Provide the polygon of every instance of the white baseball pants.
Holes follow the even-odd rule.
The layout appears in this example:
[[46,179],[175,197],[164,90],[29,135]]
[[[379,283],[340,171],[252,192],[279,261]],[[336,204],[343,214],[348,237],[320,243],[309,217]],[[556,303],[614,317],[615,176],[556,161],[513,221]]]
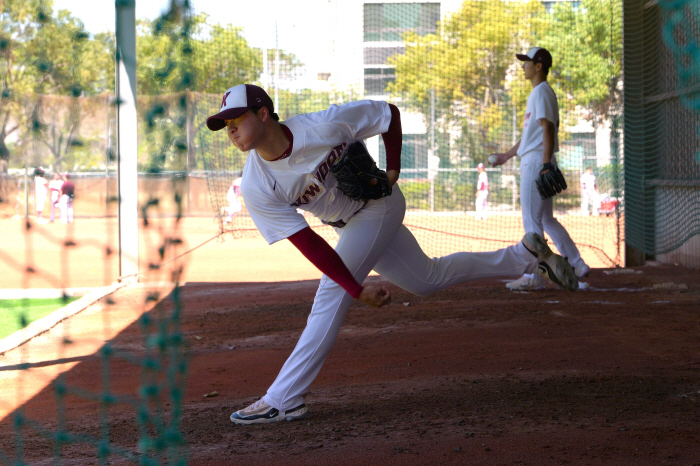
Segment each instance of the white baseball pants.
[[476,211],[475,215],[475,219],[482,219],[486,220],[487,216],[486,217],[487,205],[488,191],[482,190],[477,195],[475,203]]
[[584,190],[581,193],[581,210],[583,215],[588,216],[589,214],[589,204],[590,204],[593,216],[598,216],[598,202],[597,195],[596,191],[590,192]]
[[[553,198],[544,200],[540,197],[535,181],[539,176],[543,155],[541,151],[531,151],[522,156],[520,167],[521,179],[520,183],[522,216],[525,232],[534,232],[544,237],[545,230],[551,238],[561,255],[567,258],[569,263],[575,268],[584,264],[579,251],[565,228],[553,216]],[[556,166],[556,161],[553,157],[552,164]]]
[[[527,272],[535,272],[538,260],[520,243],[494,252],[472,253],[462,252],[439,258],[429,258],[422,250],[411,232],[402,224],[405,212],[405,198],[396,184],[390,197],[371,201],[347,223],[343,229],[335,229],[340,234],[336,251],[358,282],[362,283],[372,269],[394,284],[414,294],[425,296],[454,284],[484,278],[518,275]],[[343,288],[324,275],[321,279],[307,324],[295,348],[264,398],[267,403],[280,410],[288,410],[303,403],[303,396],[319,372],[337,336],[347,311],[353,299]]]
[[73,198],[67,195],[63,195],[59,201],[60,220],[64,224],[69,223],[73,223],[73,216],[74,212],[73,207]]

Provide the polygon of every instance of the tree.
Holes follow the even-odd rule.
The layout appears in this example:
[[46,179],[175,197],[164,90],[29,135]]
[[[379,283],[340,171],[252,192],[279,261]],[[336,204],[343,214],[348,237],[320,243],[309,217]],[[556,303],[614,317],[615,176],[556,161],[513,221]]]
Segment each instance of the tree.
[[[553,14],[548,17],[548,34],[542,36],[539,42],[555,53],[558,77],[552,81],[556,91],[573,106],[586,109],[594,123],[598,124],[617,113],[621,104],[622,90],[621,86],[622,74],[622,9],[621,0],[583,0],[576,8],[568,2],[562,2],[555,6]],[[573,118],[581,115],[572,114]]]
[[[199,133],[205,125],[205,113],[218,106],[222,90],[241,83],[258,81],[262,68],[262,50],[251,48],[241,34],[242,28],[209,24],[208,15],[204,14],[174,18],[166,14],[154,21],[142,20],[138,23],[137,54],[138,58],[137,81],[139,94],[145,97],[140,99],[139,110],[140,117],[146,124],[140,126],[141,154],[140,167],[146,170],[189,170],[195,167],[195,139],[203,137]],[[206,94],[216,94],[216,102],[211,102]],[[187,150],[188,158],[182,157],[183,148]]]
[[10,152],[7,144],[8,138],[17,136],[21,128],[26,127],[29,117],[27,96],[34,92],[38,79],[47,74],[47,67],[42,64],[37,66],[39,59],[36,53],[39,49],[36,45],[44,23],[48,21],[47,13],[42,9],[40,1],[7,0],[3,4],[1,16],[0,47],[0,85],[2,86],[0,98],[0,158],[9,162]]
[[[406,52],[395,56],[388,62],[396,67],[396,80],[388,86],[390,93],[407,107],[424,115],[426,122],[431,120],[431,91],[435,94],[435,118],[439,125],[438,130],[444,134],[454,125],[462,126],[463,141],[472,145],[462,150],[468,155],[498,142],[500,135],[508,125],[510,111],[505,105],[512,101],[506,78],[509,70],[513,68],[516,53],[520,53],[524,45],[531,41],[531,30],[543,8],[539,2],[505,2],[498,0],[466,0],[457,12],[446,17],[438,26],[436,33],[423,36],[410,32],[403,36]],[[448,154],[445,147],[438,153],[444,160]]]
[[0,102],[0,157],[9,160],[7,141],[10,136],[17,137],[21,141],[32,135],[49,149],[53,162],[58,168],[69,150],[81,144],[78,132],[81,120],[79,110],[74,104],[70,118],[56,119],[51,112],[41,112],[41,96],[47,94],[69,96],[73,98],[101,93],[110,88],[114,78],[112,53],[113,41],[109,35],[101,34],[91,37],[84,29],[83,24],[67,11],[62,10],[54,14],[51,0],[5,0],[2,15],[2,30],[0,34],[0,78],[2,82],[2,98]]

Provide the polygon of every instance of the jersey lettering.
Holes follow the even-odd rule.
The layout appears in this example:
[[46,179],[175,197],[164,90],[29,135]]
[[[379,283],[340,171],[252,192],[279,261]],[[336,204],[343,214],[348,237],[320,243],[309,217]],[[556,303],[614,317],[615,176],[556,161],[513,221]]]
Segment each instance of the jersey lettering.
[[303,194],[298,197],[296,201],[291,205],[295,206],[299,206],[304,204],[308,204],[316,195],[321,192],[321,188],[313,182],[306,190]]
[[[330,168],[337,159],[339,158],[347,144],[343,143],[333,148],[328,154],[323,162],[318,167],[315,173],[315,178],[323,183],[330,173]],[[305,190],[291,205],[297,207],[301,205],[310,203],[313,198],[319,193],[321,192],[321,188],[315,183],[311,183]]]
[[325,160],[321,163],[317,169],[315,176],[322,182],[325,180],[330,172],[330,168],[337,159],[339,158],[347,144],[343,143],[335,147],[330,151]]

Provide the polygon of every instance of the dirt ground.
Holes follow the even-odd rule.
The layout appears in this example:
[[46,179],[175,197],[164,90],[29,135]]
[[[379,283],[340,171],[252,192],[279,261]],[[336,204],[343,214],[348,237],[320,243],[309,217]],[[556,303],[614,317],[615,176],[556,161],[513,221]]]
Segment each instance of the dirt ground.
[[[189,282],[179,290],[183,305],[182,330],[187,342],[189,359],[181,425],[191,465],[361,465],[700,465],[700,327],[700,273],[675,266],[645,266],[624,274],[605,274],[603,268],[592,271],[589,290],[572,293],[552,288],[536,292],[508,292],[502,280],[483,280],[453,287],[421,299],[392,286],[393,303],[378,310],[354,303],[332,351],[306,398],[311,413],[307,420],[258,426],[234,426],[228,416],[264,394],[303,330],[318,281],[276,283],[237,283]],[[101,392],[100,375],[105,371],[94,349],[80,348],[83,337],[95,344],[111,339],[116,350],[136,354],[144,351],[144,340],[134,318],[144,301],[143,290],[129,287],[117,291],[111,299],[70,319],[70,329],[56,328],[15,351],[0,356],[1,363],[66,357],[70,363],[49,365],[28,371],[47,383],[63,370],[66,384],[94,393]],[[39,427],[50,433],[63,424],[68,431],[98,436],[108,428],[110,442],[137,452],[139,432],[133,407],[122,403],[108,408],[108,421],[101,423],[99,404],[86,398],[68,396],[62,418],[52,386],[45,386],[24,403],[24,413],[37,424],[23,429],[20,443],[9,415],[0,422],[0,463],[16,460],[19,443],[28,464],[53,464],[54,444],[36,431]],[[134,395],[142,368],[116,357],[110,367],[112,392]],[[61,465],[96,464],[94,446],[79,443],[61,447]],[[70,334],[74,342],[59,355],[41,351],[42,343]],[[94,325],[107,314],[113,334],[95,335]],[[171,310],[170,300],[163,299],[150,314]],[[126,460],[110,457],[110,464],[129,464]]]

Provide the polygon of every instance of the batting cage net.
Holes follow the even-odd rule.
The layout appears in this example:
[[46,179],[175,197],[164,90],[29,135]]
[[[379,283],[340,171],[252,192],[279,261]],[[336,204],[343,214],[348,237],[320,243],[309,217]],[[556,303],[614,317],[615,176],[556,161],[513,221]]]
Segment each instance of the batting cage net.
[[[537,45],[550,51],[554,61],[547,78],[559,102],[559,151],[555,157],[569,187],[554,198],[554,212],[592,267],[621,267],[630,253],[698,266],[700,159],[699,152],[700,8],[695,1],[595,0],[567,1],[448,0],[432,2],[329,0],[319,41],[291,47],[270,23],[265,46],[251,42],[243,25],[218,24],[216,16],[199,10],[197,1],[175,0],[156,18],[136,21],[136,106],[138,210],[139,273],[125,274],[120,268],[124,232],[120,214],[119,117],[124,100],[116,94],[118,48],[115,31],[88,33],[76,13],[55,9],[51,0],[3,1],[0,20],[0,292],[0,464],[22,465],[51,456],[55,464],[90,453],[100,465],[118,461],[140,464],[182,464],[187,463],[186,420],[182,415],[189,346],[199,338],[195,330],[183,331],[183,303],[179,288],[192,246],[185,238],[246,240],[260,237],[240,194],[240,179],[247,157],[229,142],[224,131],[208,131],[205,119],[220,109],[223,92],[239,83],[257,84],[269,92],[281,120],[362,99],[386,100],[400,108],[403,132],[400,187],[408,202],[405,222],[430,257],[460,251],[487,251],[514,244],[523,237],[519,158],[492,168],[488,155],[509,151],[522,136],[530,85],[516,56]],[[386,168],[386,152],[381,136],[364,141],[380,168]],[[307,222],[332,245],[338,237],[332,228],[306,214]],[[25,402],[50,390],[52,402],[25,410]],[[76,419],[70,412],[75,404],[91,409],[89,418]],[[118,0],[116,9],[135,6],[133,0]],[[323,56],[313,64],[304,61],[315,54]],[[70,318],[80,312],[82,325]],[[124,286],[138,277],[142,283]]]
[[[569,188],[555,198],[555,212],[591,265],[603,266],[622,265],[624,244],[622,126],[622,6],[621,1],[559,2],[512,2],[486,1],[416,3],[410,2],[365,3],[354,1],[331,2],[330,55],[325,72],[310,76],[302,61],[280,43],[278,48],[261,50],[246,48],[240,30],[214,27],[202,31],[198,37],[211,37],[212,46],[197,57],[213,69],[203,75],[201,91],[194,96],[196,136],[197,158],[208,174],[211,199],[217,212],[221,212],[224,227],[237,235],[254,234],[256,228],[244,210],[229,216],[228,189],[244,168],[245,155],[237,151],[224,135],[207,131],[202,122],[220,106],[221,95],[228,87],[245,82],[258,84],[268,91],[282,120],[298,114],[323,110],[330,105],[361,99],[383,100],[396,104],[401,112],[403,135],[400,187],[407,200],[406,222],[428,255],[439,256],[458,251],[487,251],[515,243],[524,235],[520,210],[520,178],[518,157],[494,169],[488,162],[489,153],[504,153],[520,140],[528,95],[532,88],[515,56],[535,45],[551,50],[554,62],[548,78],[558,98],[560,109],[558,162]],[[382,169],[386,166],[383,140],[378,136],[365,142]],[[330,242],[336,237],[332,229],[309,217],[309,222]],[[484,164],[486,185],[479,183],[479,164]],[[241,57],[228,54],[234,48]],[[250,57],[250,65],[244,65],[244,57]]]

